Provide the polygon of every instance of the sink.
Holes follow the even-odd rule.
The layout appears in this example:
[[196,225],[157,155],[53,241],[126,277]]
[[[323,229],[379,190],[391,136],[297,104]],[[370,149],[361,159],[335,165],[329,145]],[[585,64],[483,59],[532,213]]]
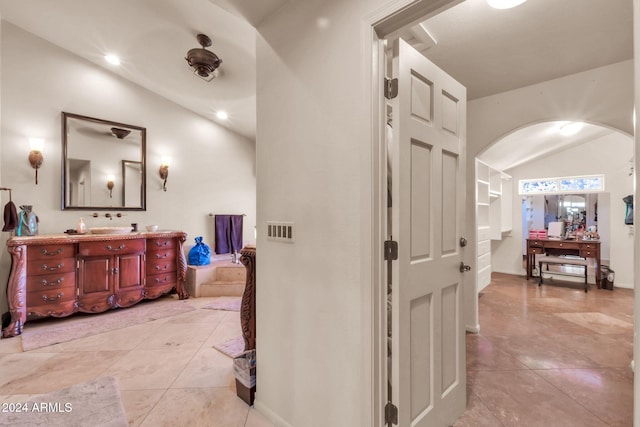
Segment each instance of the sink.
[[129,234],[132,230],[132,226],[110,226],[108,227],[93,227],[89,229],[92,234]]

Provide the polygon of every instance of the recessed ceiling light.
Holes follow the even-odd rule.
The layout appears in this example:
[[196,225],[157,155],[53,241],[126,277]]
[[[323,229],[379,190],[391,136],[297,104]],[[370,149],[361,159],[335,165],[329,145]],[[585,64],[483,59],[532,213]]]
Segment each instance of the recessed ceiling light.
[[583,128],[584,124],[585,123],[579,122],[569,122],[560,127],[559,132],[561,135],[566,136],[571,136],[576,134]]
[[113,65],[120,65],[120,60],[116,55],[112,54],[108,54],[104,57],[107,62]]
[[217,118],[221,120],[225,120],[228,119],[228,113],[224,111],[218,111],[216,114]]
[[496,9],[507,9],[515,7],[525,2],[527,0],[487,0],[487,3],[492,7]]

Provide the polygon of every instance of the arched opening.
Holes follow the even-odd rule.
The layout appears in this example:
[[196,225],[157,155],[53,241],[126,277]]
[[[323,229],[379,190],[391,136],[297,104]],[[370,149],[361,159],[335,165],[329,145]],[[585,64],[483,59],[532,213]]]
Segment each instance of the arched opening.
[[[577,133],[565,136],[560,131],[569,121],[551,121],[531,124],[521,127],[496,141],[480,154],[476,158],[500,173],[505,184],[504,191],[493,196],[500,205],[502,209],[491,208],[488,219],[477,216],[478,228],[484,224],[501,228],[490,233],[491,272],[525,275],[523,260],[526,252],[526,240],[530,230],[547,230],[550,220],[567,223],[567,234],[575,227],[568,223],[569,219],[576,224],[583,220],[585,230],[589,228],[597,231],[601,242],[600,262],[616,271],[616,287],[633,288],[633,227],[625,223],[626,205],[623,198],[633,193],[633,160],[634,150],[632,137],[621,131],[593,123],[585,123]],[[581,176],[604,175],[605,191],[597,192],[576,190],[555,192],[564,195],[572,194],[581,195],[589,194],[589,203],[574,215],[561,212],[553,191],[527,195],[519,194],[517,183],[521,180]],[[595,284],[598,279],[594,272],[590,277],[589,282]],[[490,217],[498,215],[499,219]]]

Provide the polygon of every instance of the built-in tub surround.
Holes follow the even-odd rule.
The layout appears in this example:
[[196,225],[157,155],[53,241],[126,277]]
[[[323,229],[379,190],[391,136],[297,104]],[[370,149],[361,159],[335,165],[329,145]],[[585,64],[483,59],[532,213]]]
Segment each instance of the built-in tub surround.
[[186,261],[183,250],[186,234],[179,231],[159,231],[121,234],[102,235],[88,234],[83,235],[61,234],[26,237],[12,237],[6,243],[12,258],[12,266],[8,283],[7,295],[11,322],[2,332],[3,338],[21,334],[25,323],[28,319],[46,317],[65,317],[77,312],[98,313],[114,308],[131,306],[144,299],[154,299],[175,289],[181,300],[190,297],[184,286],[186,277]]

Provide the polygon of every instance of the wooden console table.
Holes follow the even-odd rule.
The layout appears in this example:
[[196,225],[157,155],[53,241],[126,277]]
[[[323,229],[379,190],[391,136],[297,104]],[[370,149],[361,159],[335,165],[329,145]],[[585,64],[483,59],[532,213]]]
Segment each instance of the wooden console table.
[[526,270],[526,279],[532,278],[532,270],[535,263],[535,256],[538,254],[565,255],[576,255],[585,258],[591,258],[595,260],[596,268],[596,272],[595,281],[598,288],[600,288],[601,261],[600,246],[600,241],[588,240],[573,240],[551,239],[527,239]]
[[144,299],[154,299],[175,289],[181,300],[190,297],[184,286],[186,275],[186,260],[182,249],[187,234],[177,231],[159,231],[108,235],[104,234],[68,235],[63,234],[26,237],[12,237],[7,242],[8,250],[12,257],[12,265],[7,288],[7,296],[11,319],[9,324],[2,332],[3,338],[21,335],[26,319],[48,317],[65,317],[77,312],[96,313],[120,307],[129,307]]

